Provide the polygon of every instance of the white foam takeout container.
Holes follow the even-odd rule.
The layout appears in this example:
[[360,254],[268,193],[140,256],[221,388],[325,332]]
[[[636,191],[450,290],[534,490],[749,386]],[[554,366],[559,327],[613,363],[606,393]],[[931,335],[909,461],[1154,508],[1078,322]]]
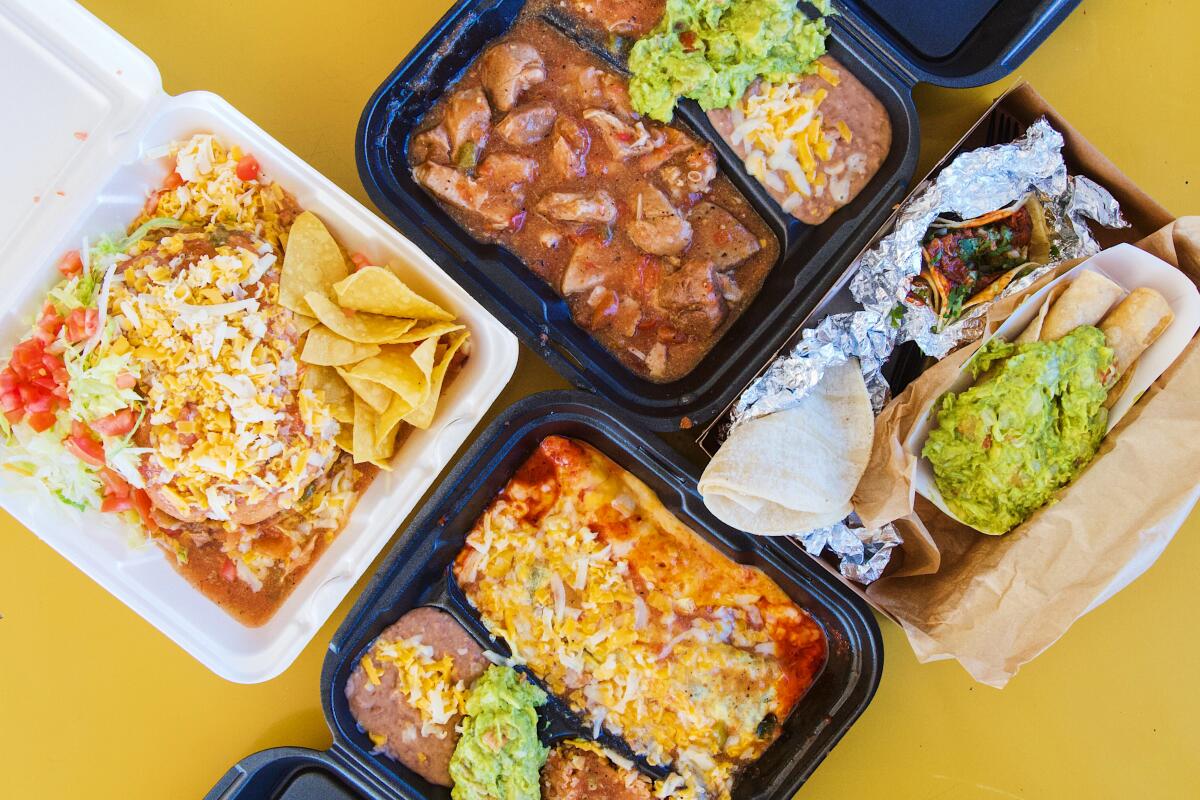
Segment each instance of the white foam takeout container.
[[[1200,327],[1200,293],[1190,279],[1173,266],[1132,245],[1121,244],[1099,253],[1060,276],[1024,301],[1016,310],[992,335],[1006,341],[1014,340],[1035,318],[1047,295],[1059,284],[1073,281],[1082,271],[1092,271],[1109,278],[1128,292],[1139,287],[1151,288],[1161,293],[1174,313],[1174,319],[1160,337],[1139,357],[1124,392],[1110,410],[1106,429],[1111,430],[1137,401],[1145,390],[1177,359]],[[914,490],[955,520],[962,522],[948,507],[937,486],[931,463],[927,458],[919,457],[914,474]],[[907,451],[920,454],[929,434],[936,424],[936,412],[940,405],[940,396],[925,411],[905,442]],[[973,356],[963,366],[958,377],[948,391],[959,393],[970,387],[974,381],[969,369]]]
[[0,108],[21,111],[0,126],[0,341],[0,357],[24,334],[57,274],[54,264],[63,251],[80,247],[84,238],[123,231],[167,172],[166,160],[148,160],[144,154],[197,132],[209,132],[256,155],[266,173],[321,218],[347,248],[406,265],[405,282],[455,312],[471,331],[471,356],[443,396],[432,428],[412,433],[393,458],[394,471],[380,474],[359,502],[347,525],[270,621],[259,629],[240,625],[178,575],[157,545],[130,546],[130,528],[112,515],[76,512],[27,480],[7,473],[0,477],[0,504],[25,526],[217,674],[234,682],[251,683],[271,679],[289,666],[352,587],[470,433],[512,375],[517,359],[516,339],[414,245],[222,99],[205,91],[167,96],[154,62],[71,0],[8,0],[0,5]]

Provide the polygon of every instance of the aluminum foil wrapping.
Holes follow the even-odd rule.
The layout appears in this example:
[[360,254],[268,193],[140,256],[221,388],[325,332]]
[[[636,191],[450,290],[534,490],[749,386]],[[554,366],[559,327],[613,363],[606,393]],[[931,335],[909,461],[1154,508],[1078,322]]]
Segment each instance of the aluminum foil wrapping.
[[[978,305],[970,314],[937,332],[932,310],[905,302],[912,281],[921,271],[921,241],[935,218],[951,214],[966,220],[1010,205],[1035,191],[1046,208],[1053,246],[1051,259],[1056,262],[1092,255],[1100,249],[1087,227],[1088,218],[1109,227],[1125,226],[1116,201],[1106,190],[1086,178],[1068,176],[1062,154],[1063,136],[1042,118],[1012,143],[978,149],[959,155],[897,213],[891,232],[852,264],[851,294],[862,310],[828,316],[813,328],[803,330],[799,343],[780,357],[742,394],[732,410],[728,436],[743,422],[792,407],[820,380],[826,368],[855,357],[860,363],[876,414],[889,400],[889,388],[880,370],[898,343],[914,340],[925,354],[938,357],[982,334],[982,319],[990,303]],[[827,550],[837,557],[842,574],[865,585],[880,577],[901,537],[892,525],[866,530],[853,517],[829,528],[797,533],[794,537],[813,556]],[[1047,265],[1010,284],[1000,296],[1022,291],[1052,267]]]

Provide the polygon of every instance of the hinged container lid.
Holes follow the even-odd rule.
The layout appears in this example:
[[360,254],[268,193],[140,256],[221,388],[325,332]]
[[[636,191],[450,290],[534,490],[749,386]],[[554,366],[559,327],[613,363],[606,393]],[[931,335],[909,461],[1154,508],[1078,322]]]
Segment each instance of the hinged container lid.
[[882,49],[913,82],[924,82],[947,87],[979,86],[999,80],[1017,68],[1079,4],[1080,0],[836,0],[834,4],[839,12],[833,23]]
[[0,81],[0,107],[10,110],[9,122],[0,127],[0,151],[14,156],[6,159],[0,202],[0,274],[28,274],[29,270],[5,268],[5,264],[39,264],[58,238],[52,233],[73,224],[124,155],[122,151],[134,145],[139,120],[163,95],[159,70],[149,58],[72,0],[12,0],[0,5],[0,73],[21,79]]

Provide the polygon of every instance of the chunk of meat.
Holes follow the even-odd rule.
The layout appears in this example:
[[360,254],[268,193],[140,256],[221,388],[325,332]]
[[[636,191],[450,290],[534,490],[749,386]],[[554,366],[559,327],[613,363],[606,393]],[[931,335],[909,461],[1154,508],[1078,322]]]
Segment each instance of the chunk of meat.
[[620,295],[612,289],[605,286],[595,286],[587,297],[586,302],[592,312],[587,327],[593,330],[600,330],[610,327],[623,336],[633,336],[642,317],[640,304],[632,298]]
[[521,42],[504,42],[489,49],[480,60],[480,74],[482,83],[497,110],[507,112],[515,105],[522,92],[545,80],[547,75],[544,63],[540,54],[534,46]]
[[657,291],[656,304],[669,314],[675,326],[692,332],[711,333],[724,321],[727,310],[723,288],[718,281],[719,272],[711,265],[689,260],[676,270],[662,275]]
[[450,161],[451,151],[449,137],[444,125],[439,125],[417,134],[411,140],[410,147],[413,163],[421,163],[427,161],[432,161],[442,164],[446,164]]
[[635,209],[635,217],[626,227],[626,232],[633,243],[646,252],[658,255],[676,255],[686,250],[692,239],[692,227],[661,190],[646,181],[636,185],[630,200],[630,206]]
[[665,128],[665,142],[653,151],[639,158],[637,165],[639,171],[646,173],[658,168],[676,155],[696,147],[696,142],[684,132],[674,128]]
[[496,127],[496,132],[508,143],[517,147],[528,146],[542,141],[550,132],[558,114],[557,110],[548,103],[537,103],[513,109]]
[[590,148],[591,138],[586,128],[570,117],[560,116],[554,127],[556,137],[551,150],[551,162],[558,174],[567,179],[582,178],[587,174],[587,155]]
[[584,66],[576,69],[569,73],[568,88],[570,92],[580,104],[612,111],[618,116],[627,120],[635,120],[639,116],[634,110],[629,96],[627,83],[620,77],[592,66]]
[[587,193],[572,193],[554,192],[546,195],[537,203],[536,210],[545,216],[562,221],[573,222],[610,224],[616,220],[618,211],[616,204],[610,194],[602,189]]
[[486,157],[479,167],[475,178],[447,166],[426,162],[413,168],[414,178],[441,199],[464,210],[480,214],[489,227],[498,230],[514,225],[514,219],[524,207],[524,186],[536,178],[537,164],[534,160],[511,154],[493,154]]
[[693,228],[693,245],[685,260],[709,264],[720,271],[732,268],[742,263],[761,250],[761,243],[747,228],[725,209],[708,202],[700,202],[690,213],[688,218]]
[[638,121],[632,125],[620,119],[608,111],[593,108],[583,111],[583,117],[597,128],[613,156],[621,161],[634,157],[645,155],[664,145],[668,139],[661,129],[655,126],[647,127],[644,122]]
[[477,211],[474,196],[475,189],[474,183],[465,173],[442,164],[426,161],[413,168],[413,178],[441,200],[466,211]]
[[692,151],[686,158],[683,166],[671,164],[665,166],[658,172],[673,201],[678,204],[687,205],[693,203],[700,197],[708,193],[717,174],[717,162],[715,153],[709,146]]
[[485,158],[477,171],[478,182],[490,190],[514,190],[518,184],[529,183],[535,180],[538,172],[538,164],[534,159],[509,153],[493,153]]
[[[486,145],[490,133],[491,117],[491,109],[482,91],[477,88],[456,91],[448,101],[442,125],[447,132],[451,159],[458,163],[468,154],[472,163]],[[465,148],[470,145],[470,154]]]
[[589,237],[577,245],[564,272],[560,288],[561,294],[565,296],[594,289],[603,285],[619,286],[623,277],[625,266],[619,250],[608,245],[594,237]]

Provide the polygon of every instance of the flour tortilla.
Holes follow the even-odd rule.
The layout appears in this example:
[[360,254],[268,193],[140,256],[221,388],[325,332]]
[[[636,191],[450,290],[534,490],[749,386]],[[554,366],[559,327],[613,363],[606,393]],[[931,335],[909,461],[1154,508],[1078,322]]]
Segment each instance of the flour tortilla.
[[1056,341],[1082,325],[1096,325],[1116,302],[1126,294],[1125,289],[1109,279],[1095,272],[1086,269],[1078,275],[1050,308],[1038,337],[1042,341]]
[[867,465],[873,437],[874,418],[868,394],[857,360],[827,369],[821,381],[796,406],[740,425],[723,445],[704,472],[698,487],[709,510],[724,522],[746,532],[765,535],[795,534],[830,525],[843,519],[852,512],[851,497]]

